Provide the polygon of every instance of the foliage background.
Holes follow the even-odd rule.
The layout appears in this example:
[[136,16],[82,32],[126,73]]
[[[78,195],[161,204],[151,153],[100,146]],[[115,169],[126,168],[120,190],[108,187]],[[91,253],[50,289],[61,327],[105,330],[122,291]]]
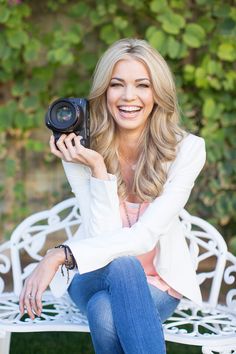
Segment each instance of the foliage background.
[[207,147],[207,163],[197,183],[188,205],[188,209],[213,223],[223,234],[232,249],[236,250],[235,226],[236,220],[236,198],[235,191],[236,159],[235,118],[236,102],[235,98],[236,76],[236,7],[234,1],[208,0],[93,0],[79,1],[59,0],[25,1],[15,0],[10,1],[0,0],[0,192],[1,200],[0,205],[2,238],[8,237],[14,226],[24,217],[34,211],[39,211],[68,196],[70,192],[59,162],[49,153],[48,144],[49,133],[44,127],[44,115],[50,101],[58,97],[74,96],[79,97],[86,96],[89,89],[91,76],[98,58],[110,43],[120,38],[127,37],[145,38],[166,58],[175,76],[184,126],[192,132],[205,138]]

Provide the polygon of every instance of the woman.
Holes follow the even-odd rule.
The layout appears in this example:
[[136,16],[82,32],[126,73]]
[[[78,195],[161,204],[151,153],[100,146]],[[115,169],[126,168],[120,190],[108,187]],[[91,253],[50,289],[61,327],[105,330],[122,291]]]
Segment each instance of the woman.
[[[203,139],[187,133],[179,127],[179,115],[174,82],[168,66],[160,54],[144,41],[135,39],[123,39],[113,44],[98,62],[89,99],[91,120],[91,150],[80,145],[80,138],[73,133],[61,136],[56,145],[52,136],[50,143],[52,153],[62,159],[66,175],[79,204],[83,223],[74,239],[56,249],[50,250],[32,274],[26,281],[20,297],[20,309],[23,315],[25,307],[31,318],[41,313],[41,296],[49,283],[55,295],[60,296],[68,289],[69,294],[80,310],[87,314],[92,338],[96,353],[161,354],[165,353],[165,345],[161,323],[165,321],[174,311],[183,295],[200,305],[202,300],[193,265],[178,216],[188,199],[195,180],[205,163],[205,148]],[[60,265],[65,265],[69,274],[69,282],[60,272]]]

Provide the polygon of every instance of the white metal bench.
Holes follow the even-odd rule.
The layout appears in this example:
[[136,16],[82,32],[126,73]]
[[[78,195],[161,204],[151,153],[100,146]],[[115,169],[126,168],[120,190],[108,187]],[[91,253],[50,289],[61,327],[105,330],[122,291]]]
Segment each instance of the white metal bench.
[[[87,320],[79,311],[66,295],[59,299],[55,299],[49,290],[43,295],[43,311],[41,317],[31,320],[26,316],[21,320],[18,308],[18,298],[23,282],[40,260],[48,247],[52,247],[67,238],[71,238],[81,222],[79,211],[75,198],[71,198],[56,205],[49,210],[39,212],[26,218],[14,231],[9,241],[4,243],[0,247],[0,354],[9,354],[11,332],[69,331],[89,332]],[[199,281],[204,297],[204,304],[202,308],[195,306],[190,300],[182,299],[174,314],[163,324],[165,339],[172,342],[201,346],[204,354],[218,353],[229,354],[236,353],[236,283],[235,279],[236,267],[236,257],[227,251],[226,243],[218,231],[207,222],[197,217],[192,216],[183,209],[180,215],[194,263],[196,267]]]

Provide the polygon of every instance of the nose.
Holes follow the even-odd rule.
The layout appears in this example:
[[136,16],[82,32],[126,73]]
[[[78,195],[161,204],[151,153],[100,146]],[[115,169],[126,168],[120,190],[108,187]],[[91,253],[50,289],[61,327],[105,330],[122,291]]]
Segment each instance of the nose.
[[127,85],[124,89],[123,96],[124,100],[129,101],[131,101],[135,99],[136,97],[136,89],[135,87],[131,85]]

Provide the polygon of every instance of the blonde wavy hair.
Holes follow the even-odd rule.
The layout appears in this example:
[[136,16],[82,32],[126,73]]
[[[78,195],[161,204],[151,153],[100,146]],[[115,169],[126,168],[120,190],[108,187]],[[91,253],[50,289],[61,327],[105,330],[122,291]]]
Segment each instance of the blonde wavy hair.
[[177,151],[177,145],[182,139],[185,134],[184,130],[179,127],[179,113],[175,86],[170,69],[161,55],[144,40],[134,39],[122,39],[112,44],[99,60],[95,69],[92,86],[89,96],[91,123],[91,147],[102,155],[109,172],[117,176],[119,198],[125,199],[128,195],[127,187],[121,175],[119,159],[119,149],[118,142],[116,138],[116,126],[114,120],[109,112],[107,107],[106,94],[112,75],[113,69],[117,62],[128,56],[144,64],[150,75],[155,103],[149,119],[140,139],[140,152],[135,171],[132,189],[132,193],[139,197],[143,201],[151,201],[161,194],[167,177],[166,163],[175,159]]

